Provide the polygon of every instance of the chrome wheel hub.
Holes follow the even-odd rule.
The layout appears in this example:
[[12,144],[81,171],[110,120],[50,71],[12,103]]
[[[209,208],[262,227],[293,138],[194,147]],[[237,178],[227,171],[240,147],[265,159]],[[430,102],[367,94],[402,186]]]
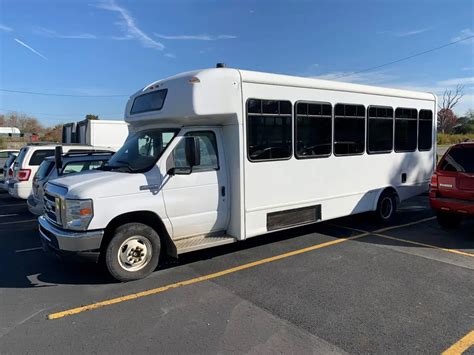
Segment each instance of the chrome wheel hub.
[[121,245],[118,251],[118,259],[120,266],[124,269],[128,271],[137,271],[143,268],[147,265],[151,258],[152,252],[152,248],[151,244],[148,239],[142,236],[132,236],[125,240]]

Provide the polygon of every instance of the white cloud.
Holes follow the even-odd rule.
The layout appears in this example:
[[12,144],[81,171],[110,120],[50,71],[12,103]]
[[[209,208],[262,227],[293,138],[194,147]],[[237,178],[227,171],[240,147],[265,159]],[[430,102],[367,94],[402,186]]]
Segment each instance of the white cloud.
[[428,31],[432,29],[430,28],[421,28],[423,29],[419,29],[403,32],[399,32],[395,33],[395,36],[400,37],[406,37],[415,35],[423,33]]
[[237,37],[238,36],[230,35],[210,35],[206,34],[190,35],[166,35],[155,33],[154,34],[155,36],[161,39],[170,40],[191,40],[210,41],[219,40],[232,39],[236,39]]
[[438,85],[443,86],[449,86],[464,85],[471,86],[469,85],[474,85],[474,77],[465,77],[461,78],[455,78],[444,80],[438,82]]
[[36,50],[31,47],[25,43],[20,40],[16,38],[13,39],[19,44],[28,49],[32,52],[44,59],[47,60],[49,59],[47,58]]
[[463,71],[470,71],[474,69],[474,67],[464,67],[460,69]]
[[140,42],[143,46],[147,48],[151,48],[159,50],[162,50],[166,47],[161,43],[156,41],[151,38],[137,26],[135,20],[126,9],[120,6],[113,0],[105,0],[98,3],[96,7],[106,10],[114,12],[118,14],[120,19],[116,24],[124,31],[126,39],[134,39]]
[[176,58],[176,55],[172,53],[167,53],[163,55],[166,57],[171,58]]
[[387,73],[386,71],[378,71],[376,72],[355,73],[347,72],[334,72],[315,76],[311,76],[311,78],[321,79],[326,80],[331,80],[354,83],[372,85],[380,85],[394,80],[396,77]]
[[94,35],[89,33],[71,34],[61,34],[56,32],[56,31],[48,29],[41,27],[39,27],[34,30],[35,34],[37,34],[43,36],[52,38],[69,39],[97,39],[97,36]]
[[13,29],[9,27],[2,24],[0,24],[0,31],[11,32],[13,31]]
[[461,42],[459,43],[466,44],[474,44],[474,37],[473,37],[470,36],[474,36],[474,31],[471,29],[467,28],[460,31],[459,35],[453,38],[452,37],[452,42],[459,41],[463,39],[463,38],[472,37],[469,39]]

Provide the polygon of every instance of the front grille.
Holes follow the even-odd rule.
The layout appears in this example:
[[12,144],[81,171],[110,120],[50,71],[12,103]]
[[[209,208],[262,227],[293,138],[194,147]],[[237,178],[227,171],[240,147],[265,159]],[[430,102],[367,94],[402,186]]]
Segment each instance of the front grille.
[[44,196],[44,209],[46,218],[52,223],[58,226],[61,226],[60,200],[61,199],[57,198],[45,191]]

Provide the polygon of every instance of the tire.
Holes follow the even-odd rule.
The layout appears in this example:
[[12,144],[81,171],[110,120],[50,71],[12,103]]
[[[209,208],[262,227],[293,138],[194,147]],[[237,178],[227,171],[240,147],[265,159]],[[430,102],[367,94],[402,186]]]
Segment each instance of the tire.
[[145,278],[156,269],[158,265],[161,248],[160,238],[156,231],[152,228],[144,224],[138,223],[127,223],[117,228],[105,251],[105,264],[110,274],[117,280],[123,282]]
[[449,229],[453,229],[459,227],[463,219],[461,215],[445,212],[439,212],[441,211],[437,212],[437,219],[438,223],[442,228]]
[[389,223],[393,221],[396,215],[397,205],[397,197],[396,193],[392,191],[386,190],[380,196],[377,204],[377,208],[375,214],[378,220],[384,223]]

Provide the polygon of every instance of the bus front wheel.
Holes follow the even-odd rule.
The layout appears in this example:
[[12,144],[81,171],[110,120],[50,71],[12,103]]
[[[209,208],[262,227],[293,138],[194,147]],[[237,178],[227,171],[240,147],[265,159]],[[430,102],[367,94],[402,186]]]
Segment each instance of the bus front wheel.
[[105,251],[105,263],[109,272],[116,280],[124,282],[144,278],[154,271],[158,265],[161,246],[159,236],[155,230],[149,226],[141,223],[127,223],[117,228]]

